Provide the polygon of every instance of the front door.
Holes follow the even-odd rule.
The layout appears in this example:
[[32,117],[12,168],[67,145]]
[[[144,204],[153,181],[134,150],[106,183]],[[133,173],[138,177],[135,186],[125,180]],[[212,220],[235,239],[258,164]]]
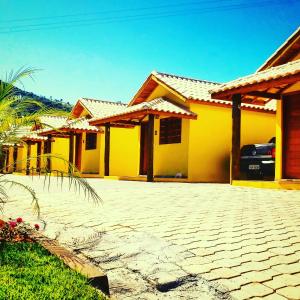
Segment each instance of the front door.
[[148,127],[148,123],[142,123],[141,126],[140,145],[140,175],[145,175],[147,174],[148,166]]
[[81,171],[81,164],[82,148],[82,134],[76,134],[76,138],[75,151],[75,165],[78,170]]
[[287,179],[300,179],[300,94],[287,97],[283,100],[283,118],[284,122],[283,139],[283,177]]

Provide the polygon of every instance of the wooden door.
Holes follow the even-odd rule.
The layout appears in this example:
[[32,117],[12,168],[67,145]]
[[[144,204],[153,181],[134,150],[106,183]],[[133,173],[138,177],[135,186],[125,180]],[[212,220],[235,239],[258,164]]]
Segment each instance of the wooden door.
[[76,134],[76,138],[75,151],[75,165],[78,170],[81,171],[81,165],[82,149],[82,134]]
[[147,174],[148,166],[147,161],[148,163],[148,123],[142,123],[141,126],[140,145],[140,175],[145,175]]
[[283,135],[283,174],[284,178],[289,179],[300,179],[300,94],[287,97],[283,100],[283,121],[284,126]]

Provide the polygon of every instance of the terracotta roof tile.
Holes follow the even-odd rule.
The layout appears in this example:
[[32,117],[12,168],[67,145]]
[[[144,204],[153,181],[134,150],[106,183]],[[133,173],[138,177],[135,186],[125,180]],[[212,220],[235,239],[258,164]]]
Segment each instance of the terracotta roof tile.
[[87,109],[93,118],[101,118],[105,116],[120,112],[127,106],[126,104],[119,102],[108,101],[85,98],[83,98],[79,99],[79,100],[83,106]]
[[213,102],[220,102],[218,101],[224,102],[221,100],[216,100],[211,98],[209,91],[215,87],[220,85],[219,83],[202,80],[195,79],[174,75],[153,71],[152,74],[168,86],[175,90],[183,96],[188,99]]
[[40,117],[40,122],[42,123],[43,127],[48,128],[46,127],[54,128],[58,128],[60,127],[66,122],[67,118],[68,117],[62,116],[47,116],[45,115]]
[[33,132],[23,135],[22,138],[24,140],[41,141],[43,141],[47,139],[47,137],[41,136],[38,134],[40,132],[38,131],[34,132]]
[[300,59],[278,66],[267,69],[263,71],[259,72],[243,77],[237,79],[222,85],[211,90],[212,93],[217,93],[230,90],[237,88],[254,84],[259,83],[270,81],[274,79],[282,78],[290,75],[294,75],[300,73]]
[[[178,92],[186,98],[188,99],[201,101],[206,102],[219,104],[231,106],[232,102],[227,100],[223,100],[217,99],[212,98],[210,91],[223,85],[219,83],[202,80],[193,79],[164,73],[156,72],[155,71],[151,73],[167,85]],[[273,102],[265,106],[259,105],[246,104],[242,104],[242,107],[260,110],[272,111],[276,110],[276,103]]]
[[197,115],[189,110],[173,103],[164,98],[157,98],[148,102],[144,102],[134,105],[126,107],[121,111],[117,113],[101,118],[95,118],[90,120],[92,121],[104,119],[108,117],[122,116],[130,113],[137,112],[141,111],[141,112],[149,110],[152,111],[170,113],[174,113],[179,115],[186,116],[196,117]]
[[88,131],[99,132],[103,132],[95,126],[89,124],[89,120],[85,118],[76,118],[78,119],[67,120],[67,122],[59,129],[68,129],[79,130]]

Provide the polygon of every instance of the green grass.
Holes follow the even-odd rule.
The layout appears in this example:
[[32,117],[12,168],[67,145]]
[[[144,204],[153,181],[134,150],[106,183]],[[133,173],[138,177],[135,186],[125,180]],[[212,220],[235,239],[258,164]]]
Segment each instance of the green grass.
[[96,299],[101,300],[106,298],[97,292],[98,291],[88,285],[87,279],[83,276],[67,267],[56,257],[52,255],[42,247],[35,243],[2,243],[0,246],[0,299],[6,300],[13,299],[32,300],[49,299],[53,300],[72,299],[76,300],[87,299],[91,300]]

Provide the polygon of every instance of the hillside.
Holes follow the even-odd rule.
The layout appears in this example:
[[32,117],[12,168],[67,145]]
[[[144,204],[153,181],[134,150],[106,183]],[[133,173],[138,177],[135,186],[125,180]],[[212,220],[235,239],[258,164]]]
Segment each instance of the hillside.
[[[52,99],[52,97],[48,98],[44,96],[40,96],[35,94],[34,93],[25,91],[18,88],[16,88],[16,95],[21,95],[19,96],[27,97],[42,103],[43,104],[47,107],[59,110],[67,111],[67,112],[71,111],[72,107],[72,106],[69,102],[65,102],[61,99]],[[32,113],[38,109],[36,106],[31,107],[33,108],[28,109],[28,112]]]

